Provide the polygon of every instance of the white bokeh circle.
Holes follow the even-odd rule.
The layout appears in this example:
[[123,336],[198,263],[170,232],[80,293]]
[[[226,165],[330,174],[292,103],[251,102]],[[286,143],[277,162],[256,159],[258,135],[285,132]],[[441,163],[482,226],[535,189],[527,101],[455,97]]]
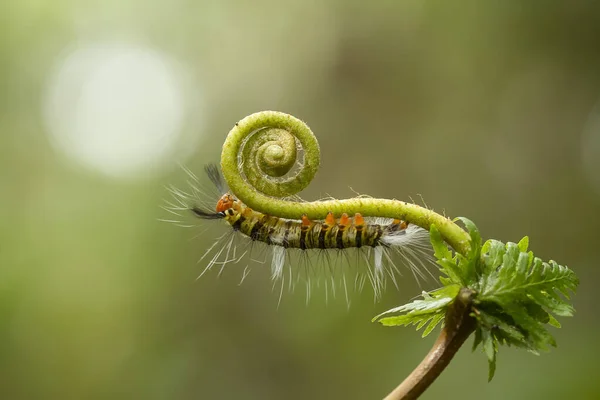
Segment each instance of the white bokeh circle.
[[50,79],[43,106],[44,117],[52,143],[58,149],[82,164],[112,176],[139,176],[158,169],[178,148],[186,106],[181,83],[178,77],[178,64],[160,52],[146,47],[118,44],[93,44],[74,48],[60,61]]

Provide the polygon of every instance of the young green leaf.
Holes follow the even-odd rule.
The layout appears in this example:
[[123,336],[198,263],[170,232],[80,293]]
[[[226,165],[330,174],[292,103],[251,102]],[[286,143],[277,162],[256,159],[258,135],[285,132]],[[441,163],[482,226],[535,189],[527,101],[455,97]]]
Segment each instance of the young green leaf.
[[529,244],[529,240],[528,236],[525,236],[519,241],[518,246],[521,252],[527,252],[527,251]]
[[449,278],[440,277],[442,284],[447,285],[454,284],[463,285],[464,283],[463,277],[458,265],[456,257],[452,257],[452,252],[449,250],[447,245],[444,241],[439,231],[435,225],[432,225],[430,229],[430,239],[434,251],[434,255],[437,259],[437,263],[441,268],[439,270]]
[[573,271],[552,261],[544,262],[529,251],[529,237],[524,237],[518,244],[489,240],[482,245],[480,233],[473,222],[465,218],[457,218],[463,222],[471,238],[468,254],[453,253],[448,247],[436,226],[431,224],[430,238],[440,271],[444,276],[439,278],[444,287],[429,293],[423,292],[421,299],[389,310],[373,318],[385,326],[416,325],[417,329],[425,328],[422,336],[427,336],[437,325],[446,319],[449,306],[454,304],[459,293],[465,288],[472,294],[468,307],[471,316],[476,323],[473,351],[480,345],[488,359],[490,381],[495,374],[497,353],[501,344],[525,349],[536,354],[557,345],[547,328],[548,325],[561,327],[555,316],[573,316],[574,310],[568,301],[570,294],[575,292],[578,285],[578,279]]
[[481,333],[482,341],[482,345],[485,353],[488,359],[489,370],[488,373],[488,381],[492,380],[495,373],[496,368],[496,364],[497,344],[492,335],[490,331],[486,330],[482,330]]
[[[463,217],[458,217],[457,220],[460,220],[466,227],[471,239],[470,242],[470,250],[466,258],[461,264],[463,271],[464,280],[466,284],[465,286],[469,286],[477,279],[477,274],[481,274],[481,269],[480,254],[482,246],[482,239],[479,230],[473,222],[467,218]],[[463,255],[458,254],[459,260]]]
[[[416,300],[412,302],[386,311],[373,318],[373,321],[377,321],[386,326],[401,326],[416,325],[416,329],[419,330],[427,325],[423,333],[423,337],[427,336],[444,318],[445,312],[448,306],[455,299],[461,287],[457,285],[450,285],[429,293],[423,292],[422,296],[423,300]],[[403,315],[391,316],[386,315],[398,313]]]
[[547,263],[533,256],[533,252],[527,252],[529,241],[526,236],[518,244],[512,243],[503,244],[495,240],[487,241],[482,248],[481,256],[483,263],[482,272],[477,284],[472,288],[478,292],[473,307],[474,315],[478,322],[478,328],[481,332],[480,338],[476,338],[474,349],[481,342],[490,362],[490,379],[495,369],[495,353],[492,358],[490,340],[497,352],[498,345],[503,344],[524,348],[537,354],[557,345],[546,325],[561,326],[552,314],[559,316],[572,316],[574,311],[572,306],[567,302],[570,292],[574,292],[579,282],[573,271],[552,261]]

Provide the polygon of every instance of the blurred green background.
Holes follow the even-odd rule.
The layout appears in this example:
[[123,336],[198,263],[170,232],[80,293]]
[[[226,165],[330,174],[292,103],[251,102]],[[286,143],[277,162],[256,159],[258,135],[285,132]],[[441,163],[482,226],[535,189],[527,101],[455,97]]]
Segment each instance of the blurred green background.
[[229,266],[219,279],[216,272],[195,280],[205,264],[196,262],[212,241],[212,233],[193,239],[203,227],[184,229],[156,220],[168,216],[160,207],[167,195],[164,184],[184,185],[186,177],[178,162],[201,174],[204,163],[218,161],[224,137],[236,120],[264,108],[285,111],[307,121],[318,137],[322,151],[322,168],[304,198],[351,197],[352,189],[375,196],[408,199],[421,194],[430,206],[451,216],[467,216],[477,223],[485,238],[515,241],[528,234],[535,254],[571,266],[582,280],[574,303],[578,314],[554,332],[560,347],[539,357],[521,351],[501,349],[495,380],[488,384],[486,357],[465,347],[423,398],[500,399],[593,399],[600,393],[597,365],[600,352],[598,310],[593,303],[594,288],[600,276],[597,260],[600,195],[600,5],[594,1],[344,1],[139,1],[10,0],[0,5],[0,399],[379,399],[388,392],[417,364],[434,341],[406,328],[385,328],[370,322],[371,317],[420,293],[421,288],[408,273],[399,290],[388,290],[381,302],[375,304],[369,291],[354,296],[349,311],[344,301],[326,301],[318,289],[307,306],[303,293],[285,294],[278,308],[278,293],[271,290],[268,267],[257,265],[242,287],[237,285],[244,266]]

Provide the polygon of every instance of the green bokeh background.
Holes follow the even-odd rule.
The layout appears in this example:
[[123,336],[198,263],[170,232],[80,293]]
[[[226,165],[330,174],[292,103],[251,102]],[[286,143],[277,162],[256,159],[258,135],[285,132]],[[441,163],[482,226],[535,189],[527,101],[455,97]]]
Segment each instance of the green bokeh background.
[[42,109],[50,77],[67,50],[75,43],[127,42],[155,48],[185,66],[198,101],[185,117],[184,133],[201,136],[184,165],[199,173],[206,162],[217,161],[225,135],[235,121],[257,110],[272,109],[288,112],[308,122],[317,135],[322,149],[322,169],[303,197],[311,200],[329,194],[341,198],[352,196],[351,188],[374,196],[407,199],[421,194],[430,206],[451,216],[466,216],[476,222],[485,238],[515,241],[528,234],[535,254],[571,266],[581,278],[575,318],[562,320],[563,328],[554,332],[560,347],[540,357],[511,349],[501,349],[495,380],[488,384],[486,357],[465,347],[423,398],[498,399],[598,399],[599,318],[593,298],[600,275],[597,261],[600,200],[600,124],[594,124],[600,89],[600,5],[593,1],[321,1],[140,1],[8,0],[0,3],[0,399],[377,399],[390,391],[418,362],[434,341],[406,328],[385,328],[369,322],[373,316],[418,294],[422,288],[407,274],[398,291],[389,289],[381,302],[375,304],[369,291],[353,297],[349,311],[344,301],[324,301],[324,295],[316,292],[307,306],[303,294],[285,294],[278,308],[278,293],[271,290],[268,267],[256,266],[245,284],[237,286],[243,267],[231,266],[218,279],[215,272],[195,281],[204,264],[197,261],[213,239],[193,239],[195,231],[160,222],[166,183],[182,184],[186,178],[175,160],[139,179],[111,177],[84,166],[51,146]]

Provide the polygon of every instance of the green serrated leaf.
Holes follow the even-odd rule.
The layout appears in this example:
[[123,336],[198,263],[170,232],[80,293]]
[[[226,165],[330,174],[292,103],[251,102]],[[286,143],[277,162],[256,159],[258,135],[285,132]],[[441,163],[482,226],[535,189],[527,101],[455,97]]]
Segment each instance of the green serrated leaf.
[[460,291],[460,285],[452,284],[430,292],[430,295],[434,298],[447,297],[454,298],[457,296]]
[[486,270],[490,272],[499,267],[502,263],[505,252],[505,245],[501,242],[493,239],[486,242],[482,251],[484,258]]
[[574,309],[568,302],[568,296],[577,288],[578,280],[573,271],[552,261],[544,262],[528,251],[529,239],[525,236],[518,244],[512,243],[505,244],[494,240],[488,240],[483,247],[481,276],[476,286],[477,296],[474,301],[475,316],[478,322],[475,345],[481,344],[488,358],[491,379],[494,375],[498,346],[501,344],[523,348],[535,354],[557,345],[555,340],[548,330],[548,325],[560,327],[555,316],[572,316]]
[[512,281],[515,275],[515,271],[517,262],[520,252],[519,247],[514,243],[510,242],[506,244],[506,252],[503,258],[502,266],[499,271],[499,276],[503,283],[508,283],[508,281]]
[[530,237],[526,236],[519,241],[518,246],[521,252],[527,252],[527,251],[529,244],[529,238]]
[[441,271],[449,277],[451,284],[457,284],[463,286],[464,284],[464,280],[462,276],[462,270],[460,265],[455,262],[457,261],[447,259],[437,260],[437,264],[441,266]]
[[442,283],[442,285],[446,286],[455,284],[453,280],[447,277],[445,277],[441,276],[440,278],[439,276],[440,283]]
[[513,303],[504,305],[504,311],[514,320],[514,324],[520,328],[524,333],[533,351],[547,351],[551,346],[555,347],[556,343],[554,338],[546,328],[545,325],[550,319],[547,313],[545,313],[541,307],[535,303],[530,302],[525,304]]
[[439,310],[445,309],[446,306],[451,303],[455,296],[449,296],[445,294],[447,292],[443,292],[435,297],[429,297],[423,300],[414,300],[413,302],[393,308],[382,313],[373,318],[373,321],[379,320],[382,316],[395,313],[409,313],[405,315],[411,317],[417,322],[421,320],[423,315],[433,313]]
[[487,330],[482,330],[482,346],[485,353],[488,359],[488,364],[489,368],[488,375],[488,381],[492,380],[495,373],[496,367],[496,347],[494,339],[491,333]]
[[417,332],[419,330],[433,318],[435,314],[429,314],[421,320],[416,323],[416,328]]
[[[386,311],[373,318],[373,321],[378,321],[385,326],[399,326],[416,325],[417,330],[426,327],[423,333],[423,337],[428,335],[439,323],[443,321],[447,307],[456,297],[460,290],[460,286],[453,284],[436,290],[429,293],[425,292],[422,293],[423,300],[415,300],[412,302]],[[388,314],[401,313],[403,315],[388,316]]]
[[384,326],[404,326],[408,325],[414,321],[415,321],[415,319],[406,315],[399,315],[401,316],[386,317],[379,319],[378,323],[379,322]]
[[561,299],[551,295],[545,291],[532,291],[528,295],[531,299],[538,303],[541,306],[550,314],[551,313],[560,316],[568,317],[573,316],[574,310],[572,306],[566,302]]
[[528,315],[533,318],[542,323],[546,323],[550,320],[548,314],[541,305],[535,302],[531,301],[523,301],[522,304]]
[[489,250],[491,246],[491,242],[492,241],[488,240],[482,245],[481,251],[481,255],[482,254],[489,252]]
[[440,232],[433,223],[430,227],[430,239],[434,252],[435,257],[439,260],[446,259],[452,259],[452,253],[449,249],[447,244],[443,239]]
[[496,358],[495,355],[493,359],[488,359],[488,382],[491,382],[495,374],[496,368]]
[[479,256],[481,248],[481,242],[482,242],[480,233],[476,225],[469,219],[465,217],[459,217],[455,219],[462,221],[465,226],[471,238],[471,249],[470,254],[475,258]]
[[477,327],[475,332],[474,343],[473,341],[472,351],[475,351],[479,345],[482,341],[482,329],[479,327]]
[[384,326],[401,326],[416,325],[416,330],[419,330],[425,326],[426,327],[422,335],[424,337],[430,334],[436,326],[440,324],[444,319],[445,312],[440,311],[439,312],[415,315],[407,314],[398,316],[386,317],[380,319],[379,322]]
[[425,329],[422,335],[423,338],[429,335],[438,324],[444,320],[444,313],[439,313],[435,314],[433,318],[431,320],[428,325]]
[[[459,262],[462,272],[462,279],[464,283],[464,286],[468,286],[477,280],[482,271],[482,266],[480,260],[482,241],[479,230],[473,222],[467,218],[463,217],[458,217],[457,219],[463,222],[471,238],[469,254],[463,262]],[[459,261],[460,259],[460,253],[459,256]]]
[[497,275],[492,275],[500,265],[502,265],[503,258],[506,251],[504,243],[493,239],[486,241],[482,249],[482,265],[479,274],[480,276],[479,283],[476,288],[477,289],[483,292],[487,291],[489,287],[493,287],[496,282]]
[[549,314],[549,320],[548,324],[552,326],[557,328],[561,328],[561,325],[559,321],[551,314]]
[[518,255],[518,257],[516,265],[516,275],[521,281],[525,280],[529,265],[529,260],[530,258],[528,253],[522,252]]
[[465,278],[465,268],[459,264],[458,259],[459,255],[453,256],[447,245],[443,240],[439,231],[435,225],[430,226],[430,239],[434,250],[434,254],[437,260],[436,262],[439,266],[441,272],[447,276],[447,278],[441,278],[444,285],[455,284],[466,285]]

